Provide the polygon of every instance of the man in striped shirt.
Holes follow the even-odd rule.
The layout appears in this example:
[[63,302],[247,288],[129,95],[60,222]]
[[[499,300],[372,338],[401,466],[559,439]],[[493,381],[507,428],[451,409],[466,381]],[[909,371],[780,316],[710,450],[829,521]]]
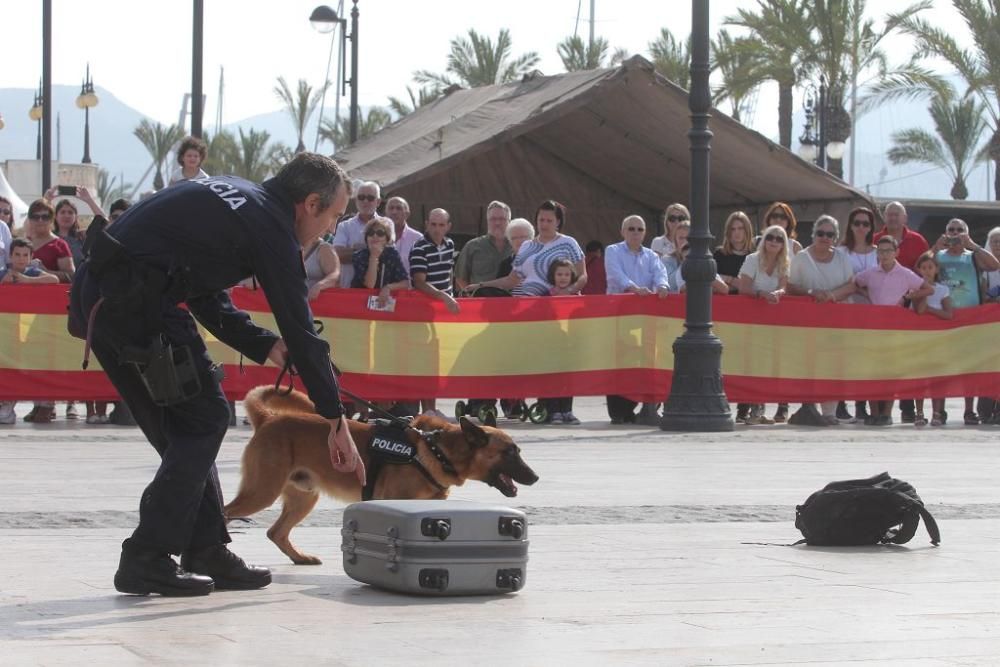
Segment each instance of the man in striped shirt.
[[[449,213],[443,209],[437,208],[431,211],[425,224],[425,235],[415,243],[410,253],[410,276],[414,288],[432,298],[443,302],[451,313],[458,313],[460,309],[458,303],[453,297],[452,279],[455,262],[455,253],[454,242],[446,236],[451,226]],[[430,398],[421,401],[425,414],[447,419],[445,414],[436,409],[436,399]]]

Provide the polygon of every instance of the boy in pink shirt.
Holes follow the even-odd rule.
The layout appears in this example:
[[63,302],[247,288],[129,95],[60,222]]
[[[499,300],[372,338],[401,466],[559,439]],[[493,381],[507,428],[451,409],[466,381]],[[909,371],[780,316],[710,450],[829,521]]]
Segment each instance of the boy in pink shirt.
[[885,236],[878,240],[877,247],[878,265],[858,273],[855,277],[855,284],[860,288],[866,288],[870,302],[875,305],[897,306],[902,304],[904,298],[911,300],[928,296],[933,293],[933,287],[926,284],[924,279],[911,270],[903,266],[897,261],[898,243],[893,237]]
[[[897,262],[898,243],[894,237],[887,235],[880,238],[877,243],[878,264],[857,274],[854,279],[856,286],[866,289],[870,302],[875,305],[890,306],[902,305],[904,298],[913,300],[929,296],[934,292],[933,286],[927,284],[923,278]],[[891,411],[893,401],[871,401],[871,415],[866,421],[867,425],[887,426],[892,424]]]

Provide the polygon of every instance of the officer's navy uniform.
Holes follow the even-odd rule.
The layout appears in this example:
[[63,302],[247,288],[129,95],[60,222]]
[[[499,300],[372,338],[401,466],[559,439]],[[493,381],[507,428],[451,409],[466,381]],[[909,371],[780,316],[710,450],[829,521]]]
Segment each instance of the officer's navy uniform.
[[[329,345],[314,332],[300,247],[294,234],[294,204],[274,179],[259,185],[232,176],[181,182],[133,206],[106,231],[123,246],[131,262],[99,273],[85,260],[73,280],[70,321],[85,322],[102,295],[106,298],[93,314],[91,348],[163,462],[141,498],[139,524],[130,540],[145,548],[175,554],[229,542],[214,461],[229,422],[229,407],[193,319],[222,341],[258,363],[264,363],[278,336],[254,324],[247,314],[236,309],[225,290],[253,274],[264,291],[293,362],[319,414],[327,418],[341,417],[341,404],[329,357]],[[119,362],[122,344],[145,345],[159,331],[174,346],[190,345],[201,382],[200,395],[165,408],[154,403],[133,364]],[[117,299],[141,280],[156,275],[160,280],[148,279],[140,305],[126,299]]]

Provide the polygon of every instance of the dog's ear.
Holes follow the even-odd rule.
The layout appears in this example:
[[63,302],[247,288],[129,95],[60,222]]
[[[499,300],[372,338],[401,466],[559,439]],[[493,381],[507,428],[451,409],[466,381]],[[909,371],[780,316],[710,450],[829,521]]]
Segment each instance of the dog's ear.
[[485,447],[489,441],[489,435],[480,427],[475,424],[466,416],[462,416],[459,421],[464,435],[468,443],[473,447]]

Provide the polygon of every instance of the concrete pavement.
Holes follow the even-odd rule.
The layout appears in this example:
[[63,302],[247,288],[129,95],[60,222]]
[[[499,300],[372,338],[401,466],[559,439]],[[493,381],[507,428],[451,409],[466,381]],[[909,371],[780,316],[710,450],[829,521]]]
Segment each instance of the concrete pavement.
[[[502,664],[640,664],[644,665],[831,664],[1000,665],[1000,494],[997,490],[1000,427],[917,429],[911,426],[808,429],[785,426],[738,427],[733,434],[670,434],[648,427],[611,427],[600,399],[578,399],[582,427],[500,424],[512,431],[541,480],[507,504],[525,508],[532,523],[527,585],[519,594],[500,597],[426,599],[393,595],[358,584],[344,575],[339,558],[340,505],[326,498],[292,539],[326,561],[319,567],[293,567],[263,534],[276,510],[261,513],[255,525],[235,527],[234,552],[274,569],[274,584],[258,592],[221,592],[196,600],[120,597],[111,586],[121,541],[134,525],[139,494],[155,470],[155,455],[136,429],[70,424],[0,426],[0,660],[5,664],[282,664],[305,660],[323,665]],[[795,542],[794,506],[830,480],[871,475],[884,470],[915,485],[942,527],[942,546],[932,548],[922,527],[906,547],[823,549],[750,544]],[[241,425],[228,435],[218,461],[224,490],[232,495],[238,481],[239,456],[251,430]],[[471,482],[452,497],[493,502],[503,500],[494,490]],[[948,412],[961,415],[958,402]]]

